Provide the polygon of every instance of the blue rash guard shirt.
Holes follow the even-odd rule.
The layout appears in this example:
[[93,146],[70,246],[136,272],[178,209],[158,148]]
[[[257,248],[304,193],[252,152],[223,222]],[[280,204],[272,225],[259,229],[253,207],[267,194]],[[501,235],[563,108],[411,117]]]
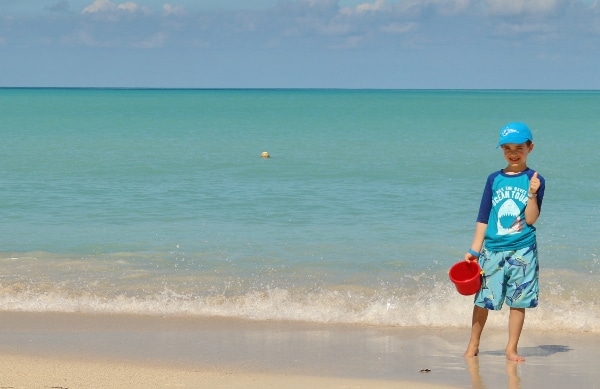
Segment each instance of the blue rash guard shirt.
[[[516,250],[531,246],[536,243],[536,228],[532,225],[528,225],[525,221],[525,209],[528,199],[528,193],[530,180],[535,171],[529,168],[521,173],[510,175],[505,173],[501,170],[491,174],[487,179],[480,206],[477,221],[487,225],[484,244],[485,248],[491,251],[501,251]],[[538,173],[540,184],[537,194],[537,201],[540,212],[545,189],[545,179]]]

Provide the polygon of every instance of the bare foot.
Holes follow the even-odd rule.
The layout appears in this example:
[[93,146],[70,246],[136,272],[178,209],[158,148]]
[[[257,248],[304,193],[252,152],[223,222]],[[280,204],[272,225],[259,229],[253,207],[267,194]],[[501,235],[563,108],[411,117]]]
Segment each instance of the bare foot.
[[511,361],[520,362],[524,362],[525,360],[525,358],[518,355],[516,352],[512,352],[506,351],[506,356],[507,360]]
[[479,351],[478,346],[473,346],[469,345],[465,353],[464,352],[464,357],[474,357],[478,355],[479,353]]

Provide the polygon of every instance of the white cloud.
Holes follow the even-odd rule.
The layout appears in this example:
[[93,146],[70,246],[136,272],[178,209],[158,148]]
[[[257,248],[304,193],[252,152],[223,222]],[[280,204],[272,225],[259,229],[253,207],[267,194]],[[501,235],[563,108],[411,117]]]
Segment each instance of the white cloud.
[[340,9],[340,15],[347,16],[379,12],[377,13],[383,13],[417,17],[419,15],[424,12],[431,12],[444,15],[454,15],[469,10],[475,3],[471,0],[404,0],[397,2],[386,4],[385,0],[376,0],[373,2],[367,2],[359,4],[352,8],[348,7]]
[[375,3],[362,3],[357,5],[353,8],[345,7],[340,10],[340,14],[345,16],[349,16],[355,14],[359,14],[367,12],[372,12],[382,10],[385,5],[385,0],[375,0]]
[[165,15],[181,15],[185,12],[184,11],[183,7],[179,6],[173,6],[169,3],[165,3],[163,6],[163,10]]
[[140,12],[148,13],[150,12],[149,8],[145,7],[140,7],[137,3],[133,2],[126,2],[117,4],[109,0],[94,0],[94,2],[88,6],[83,9],[82,14],[88,14],[103,13],[117,11],[123,11],[131,13],[135,13]]
[[487,10],[490,15],[509,15],[532,14],[548,14],[556,11],[561,4],[561,0],[486,0]]
[[83,9],[82,14],[91,13],[103,12],[110,11],[116,9],[116,7],[115,3],[114,3],[109,0],[95,0],[92,4],[88,6]]
[[376,11],[380,10],[384,7],[385,3],[385,0],[376,0],[375,3],[366,3],[360,4],[356,6],[356,12],[359,13],[367,12],[372,11]]
[[127,2],[125,3],[119,4],[116,9],[128,11],[133,13],[134,12],[138,11],[140,8],[137,3],[131,2]]

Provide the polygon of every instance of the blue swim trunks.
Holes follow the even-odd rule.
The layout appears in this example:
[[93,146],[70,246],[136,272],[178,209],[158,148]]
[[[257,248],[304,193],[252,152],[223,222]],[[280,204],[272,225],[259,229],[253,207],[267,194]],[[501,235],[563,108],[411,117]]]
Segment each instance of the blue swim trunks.
[[479,264],[483,271],[482,288],[475,294],[475,305],[492,310],[500,310],[505,300],[508,306],[516,308],[530,308],[537,307],[538,303],[539,288],[538,284],[539,270],[537,248],[535,244],[529,247],[512,251],[493,252],[486,249],[482,250],[479,260]]

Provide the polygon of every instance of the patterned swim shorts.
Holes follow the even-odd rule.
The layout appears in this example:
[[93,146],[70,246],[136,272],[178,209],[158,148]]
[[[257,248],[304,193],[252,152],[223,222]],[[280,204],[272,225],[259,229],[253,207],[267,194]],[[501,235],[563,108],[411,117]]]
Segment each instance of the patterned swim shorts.
[[529,247],[512,251],[493,252],[486,249],[482,250],[479,260],[479,264],[484,273],[482,278],[482,286],[475,296],[475,305],[492,310],[500,310],[505,300],[508,306],[516,308],[530,308],[537,307],[538,303],[539,288],[538,284],[539,270],[537,247],[535,244]]

